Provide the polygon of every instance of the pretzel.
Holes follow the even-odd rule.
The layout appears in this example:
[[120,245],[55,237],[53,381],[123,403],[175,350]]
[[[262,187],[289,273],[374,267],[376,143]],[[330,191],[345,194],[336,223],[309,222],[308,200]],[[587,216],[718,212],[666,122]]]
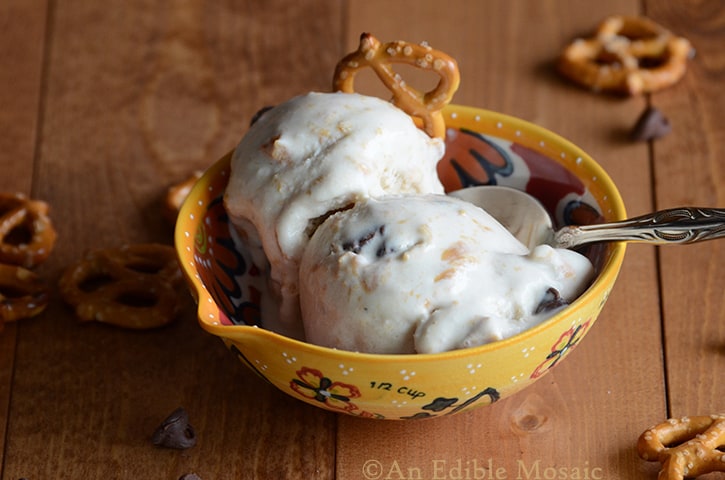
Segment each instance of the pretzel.
[[189,194],[192,188],[202,175],[203,172],[199,171],[194,171],[188,178],[179,183],[168,188],[163,205],[164,214],[171,223],[175,223],[180,209],[184,201]]
[[96,321],[132,329],[149,329],[163,326],[171,322],[177,313],[179,296],[182,284],[182,277],[174,249],[169,246],[157,244],[139,244],[112,249],[97,250],[87,253],[81,262],[65,270],[59,281],[59,290],[65,302],[74,307],[76,315],[81,321]]
[[692,478],[712,472],[725,472],[725,452],[721,449],[725,444],[725,414],[715,414],[717,415],[685,417],[680,419],[672,419],[646,430],[639,438],[637,446],[639,456],[645,460],[662,462],[662,468],[658,477],[659,480],[680,480],[686,478]]
[[49,298],[48,290],[46,286],[35,273],[23,267],[12,265],[0,264],[0,331],[5,323],[38,315],[46,308]]
[[605,91],[630,95],[653,92],[671,86],[680,80],[685,73],[688,59],[695,52],[687,39],[673,35],[670,31],[646,17],[612,16],[603,20],[592,37],[576,39],[566,47],[559,59],[557,66],[560,73],[577,83],[596,91]]
[[[435,50],[426,44],[415,44],[399,41],[382,44],[369,33],[362,33],[358,50],[347,55],[336,65],[333,81],[333,90],[349,93],[354,92],[354,78],[358,71],[365,67],[371,67],[383,83],[393,94],[392,103],[410,115],[421,119],[425,131],[432,137],[445,138],[445,125],[441,111],[445,105],[449,103],[459,86],[460,76],[456,61],[445,53]],[[392,63],[402,63],[425,69],[431,70],[441,76],[437,85],[432,91],[422,92],[408,85],[392,68]]]
[[48,216],[48,205],[44,202],[30,199],[19,193],[13,194],[1,193],[0,198],[0,262],[29,268],[33,268],[45,260],[50,254],[54,246],[57,235]]

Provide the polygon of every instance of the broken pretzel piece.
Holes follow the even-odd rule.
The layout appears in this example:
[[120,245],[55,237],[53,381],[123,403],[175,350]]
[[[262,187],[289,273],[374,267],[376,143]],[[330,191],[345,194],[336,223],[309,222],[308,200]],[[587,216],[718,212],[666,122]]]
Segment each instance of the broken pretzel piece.
[[0,196],[0,262],[29,268],[33,268],[47,259],[53,249],[57,235],[48,214],[49,206],[44,201],[32,200],[20,193],[10,194],[3,192]]
[[41,313],[47,306],[49,299],[49,292],[46,286],[35,273],[20,266],[0,264],[0,331],[5,323],[35,316]]
[[169,187],[164,198],[163,207],[164,214],[171,224],[175,223],[182,205],[188,196],[193,187],[201,177],[203,173],[202,171],[194,171],[189,177],[182,181]]
[[658,477],[659,480],[681,480],[685,478],[692,478],[712,472],[725,472],[725,453],[722,449],[725,444],[725,414],[715,414],[717,415],[684,417],[680,419],[670,419],[645,431],[639,438],[637,448],[640,457],[648,461],[658,461],[662,463],[662,469]]

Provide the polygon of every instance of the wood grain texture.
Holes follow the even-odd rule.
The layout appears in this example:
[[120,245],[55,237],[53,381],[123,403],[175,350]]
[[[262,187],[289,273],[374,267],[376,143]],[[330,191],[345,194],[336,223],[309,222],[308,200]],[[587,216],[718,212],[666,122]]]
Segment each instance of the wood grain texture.
[[[260,2],[206,4],[199,1],[140,2],[78,2],[56,6],[51,19],[44,105],[37,163],[26,175],[34,178],[33,191],[50,201],[59,233],[57,248],[45,268],[53,279],[87,249],[147,241],[171,243],[171,226],[163,219],[158,201],[168,185],[209,164],[236,144],[254,112],[265,104],[279,102],[296,93],[327,86],[319,71],[331,71],[340,54],[340,10],[336,2]],[[9,416],[1,415],[7,427],[3,478],[175,478],[192,470],[205,478],[333,478],[334,469],[335,416],[300,404],[283,396],[245,368],[217,340],[199,330],[190,299],[183,318],[170,327],[151,332],[130,332],[95,324],[80,325],[56,296],[45,314],[19,327]],[[196,448],[183,452],[155,448],[148,439],[160,422],[178,405],[186,408],[200,436]],[[42,33],[27,32],[33,41],[43,43]],[[22,164],[5,158],[2,164],[17,169]],[[0,376],[7,385],[7,371]]]
[[[412,424],[369,423],[341,417],[337,453],[339,478],[364,478],[366,468],[377,468],[394,477],[398,470],[452,478],[461,469],[484,465],[489,477],[498,469],[512,478],[550,474],[584,475],[583,469],[597,469],[607,478],[636,478],[643,467],[632,447],[641,431],[666,414],[660,342],[660,321],[655,252],[651,247],[632,247],[626,257],[620,278],[597,324],[579,348],[547,378],[515,396],[467,415]],[[618,185],[630,213],[643,213],[652,209],[651,176],[647,145],[630,143],[625,137],[644,104],[643,98],[624,99],[598,95],[572,86],[558,77],[551,66],[562,46],[578,35],[589,33],[603,17],[613,12],[639,13],[639,1],[618,1],[578,8],[576,1],[520,2],[463,2],[453,11],[441,2],[352,2],[350,8],[349,49],[355,49],[358,32],[369,31],[382,39],[423,40],[461,60],[462,83],[454,102],[492,109],[538,123],[576,142],[604,166]],[[399,22],[408,15],[413,15],[418,21]],[[607,448],[600,448],[602,435],[607,436]],[[437,23],[445,15],[447,28]],[[387,439],[399,439],[393,448]],[[375,14],[385,8],[386,16]]]
[[[42,0],[32,1],[11,0],[0,3],[0,92],[0,192],[18,192],[28,195],[33,195],[32,187],[33,171],[41,97],[42,69],[46,35],[46,2]],[[7,421],[9,414],[14,367],[17,328],[15,324],[3,327],[0,319],[0,466],[4,460]]]
[[0,176],[0,191],[15,191],[30,194],[37,134],[39,109],[41,100],[42,70],[46,38],[46,2],[42,0],[23,1],[19,0],[8,0],[0,4],[0,64],[4,65],[0,70],[0,115],[0,163],[3,167]]
[[[652,1],[647,3],[647,13],[673,31],[690,39],[697,52],[683,81],[672,89],[653,95],[652,101],[669,119],[673,127],[672,133],[654,144],[654,167],[658,208],[684,206],[725,206],[725,119],[725,51],[713,45],[725,45],[725,10],[719,1],[694,2]],[[722,381],[725,367],[725,249],[722,240],[683,248],[664,248],[660,250],[660,260],[670,408],[673,416],[706,414],[725,410],[725,386]]]
[[[0,3],[0,63],[0,118],[0,190],[19,190],[49,201],[60,236],[55,252],[39,271],[52,282],[88,248],[135,242],[171,242],[171,227],[161,214],[159,201],[168,186],[209,165],[238,142],[256,110],[311,90],[328,91],[337,59],[357,47],[359,33],[368,30],[383,40],[425,41],[459,59],[463,83],[453,102],[504,112],[541,125],[576,143],[594,157],[618,184],[630,216],[677,205],[724,206],[725,106],[723,97],[725,14],[720,0],[507,1],[367,0],[152,1],[60,2],[6,0]],[[629,245],[621,275],[596,325],[568,359],[525,392],[467,414],[413,422],[372,421],[330,414],[283,395],[245,368],[218,341],[198,328],[190,298],[179,321],[159,331],[133,332],[97,324],[79,324],[54,292],[49,310],[37,318],[6,327],[0,335],[0,479],[175,479],[192,471],[203,479],[302,478],[326,479],[655,478],[658,466],[640,460],[633,449],[640,432],[667,417],[724,411],[725,304],[722,242],[661,249],[640,245]],[[681,84],[649,97],[622,98],[595,94],[565,82],[553,69],[553,61],[566,42],[590,32],[606,15],[645,13],[694,42],[698,52]],[[182,405],[199,435],[197,446],[184,452],[153,447],[149,438],[162,419]],[[647,104],[658,106],[673,123],[673,133],[651,144],[631,142],[626,135]],[[361,74],[358,86],[366,92],[380,92],[372,75]],[[406,71],[414,84],[429,85],[432,77]]]

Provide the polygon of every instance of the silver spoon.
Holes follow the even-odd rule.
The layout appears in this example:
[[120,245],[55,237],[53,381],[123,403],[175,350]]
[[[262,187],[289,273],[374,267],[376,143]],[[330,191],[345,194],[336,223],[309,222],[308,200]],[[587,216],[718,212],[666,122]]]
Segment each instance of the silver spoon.
[[550,216],[538,200],[526,193],[512,188],[499,186],[478,186],[459,190],[449,194],[481,207],[508,229],[514,236],[531,249],[537,245],[546,244],[560,248],[570,248],[589,243],[618,241],[641,242],[660,245],[685,244],[725,237],[725,209],[715,208],[681,207],[663,210],[617,222],[580,226],[567,226],[555,231]]

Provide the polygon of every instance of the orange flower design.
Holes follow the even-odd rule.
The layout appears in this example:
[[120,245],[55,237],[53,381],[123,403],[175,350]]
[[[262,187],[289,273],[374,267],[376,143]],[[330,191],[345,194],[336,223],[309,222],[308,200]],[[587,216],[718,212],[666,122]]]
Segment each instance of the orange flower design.
[[349,412],[355,411],[359,408],[349,400],[362,396],[359,389],[356,386],[340,382],[336,382],[323,375],[321,371],[307,367],[304,367],[296,372],[298,377],[294,379],[290,382],[290,388],[299,394],[307,398],[315,400],[325,404],[329,408]]
[[562,334],[557,341],[551,348],[550,352],[541,364],[539,364],[529,378],[535,379],[542,376],[545,372],[554,367],[565,354],[576,346],[590,325],[591,319],[577,326],[573,326]]
[[508,176],[513,173],[513,164],[507,151],[482,134],[466,129],[449,130],[444,158],[437,164],[438,175],[447,191],[479,185],[497,184],[495,175]]

